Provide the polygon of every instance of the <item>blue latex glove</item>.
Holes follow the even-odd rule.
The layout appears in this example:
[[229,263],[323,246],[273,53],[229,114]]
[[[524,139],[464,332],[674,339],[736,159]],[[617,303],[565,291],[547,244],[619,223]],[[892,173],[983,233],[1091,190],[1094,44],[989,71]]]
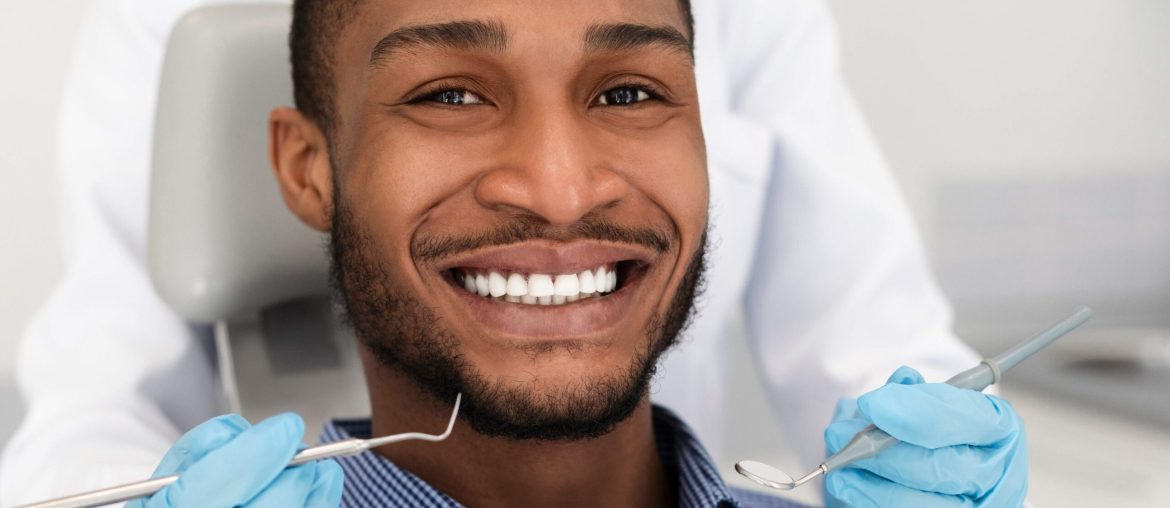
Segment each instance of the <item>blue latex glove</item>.
[[886,385],[859,398],[842,400],[838,405],[834,419],[825,432],[827,452],[833,454],[850,441],[856,433],[872,423],[902,442],[869,459],[855,462],[846,467],[829,473],[825,480],[826,505],[858,507],[1018,507],[1023,504],[1027,488],[1027,459],[1025,434],[1022,421],[1011,406],[1000,398],[940,383],[926,383],[915,369],[902,367],[893,374]]
[[180,474],[178,481],[147,498],[127,503],[128,508],[232,507],[339,507],[344,478],[340,466],[333,460],[317,461],[286,469],[288,463],[301,446],[304,424],[298,414],[286,413],[268,419],[254,426],[238,415],[225,415],[204,422],[181,437],[162,459],[152,477]]

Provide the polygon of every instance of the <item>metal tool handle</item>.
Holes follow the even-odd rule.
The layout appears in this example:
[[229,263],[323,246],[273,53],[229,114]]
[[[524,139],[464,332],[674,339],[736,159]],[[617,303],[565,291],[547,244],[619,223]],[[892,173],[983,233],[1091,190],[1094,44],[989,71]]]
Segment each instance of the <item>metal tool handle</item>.
[[349,456],[360,454],[369,448],[363,439],[349,439],[325,444],[307,448],[299,452],[290,460],[289,467],[291,467],[317,460],[334,457]]
[[[823,465],[824,473],[837,469],[849,463],[872,457],[900,441],[873,425],[869,425],[859,433],[835,455],[827,458]],[[960,388],[981,391],[994,382],[998,380],[1000,374],[999,369],[994,360],[985,360],[981,364],[952,377],[945,383]]]
[[172,484],[178,480],[178,474],[164,477],[117,486],[80,494],[63,497],[34,504],[21,506],[15,508],[84,508],[102,506],[131,500],[150,495]]
[[[34,504],[22,506],[16,508],[87,508],[122,502],[152,495],[178,480],[178,474],[162,477],[59,498]],[[297,453],[289,462],[290,467],[325,458],[360,454],[368,448],[362,439],[349,439],[307,448]]]
[[[1056,323],[1025,341],[992,359],[985,359],[978,365],[949,378],[945,383],[960,388],[981,391],[994,383],[998,383],[1003,373],[1084,323],[1091,317],[1092,313],[1088,307],[1082,306],[1072,315]],[[821,467],[824,473],[837,469],[849,463],[872,457],[900,441],[871,424],[860,432],[836,454],[827,458]]]
[[[455,404],[446,428],[442,434],[434,435],[414,432],[385,436],[368,440],[353,438],[324,444],[304,449],[297,453],[290,461],[287,468],[326,458],[358,455],[369,449],[393,443],[410,440],[422,440],[432,442],[440,442],[449,437],[453,429],[461,405],[462,393],[456,395]],[[178,480],[178,474],[79,494],[13,508],[88,508],[130,500],[151,495]]]

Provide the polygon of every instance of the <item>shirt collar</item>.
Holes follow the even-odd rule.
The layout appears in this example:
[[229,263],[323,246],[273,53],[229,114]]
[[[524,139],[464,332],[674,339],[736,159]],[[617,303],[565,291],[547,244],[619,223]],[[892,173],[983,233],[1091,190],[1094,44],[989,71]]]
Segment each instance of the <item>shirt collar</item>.
[[720,475],[713,461],[692,431],[679,417],[669,410],[660,406],[654,406],[653,415],[653,424],[660,457],[668,470],[677,483],[680,507],[710,507],[739,506]]
[[[387,459],[369,450],[360,454],[336,459],[345,474],[341,507],[404,506],[455,508],[461,505],[414,475],[398,467]],[[319,441],[330,442],[354,438],[369,439],[371,431],[370,419],[354,419],[350,420],[333,420],[327,424]]]
[[[724,482],[713,462],[689,427],[672,412],[660,406],[653,406],[653,424],[659,454],[678,490],[679,507],[694,508],[738,506],[732,493]],[[412,474],[400,468],[384,457],[368,451],[358,455],[338,459],[346,478],[342,506],[410,506],[456,508],[460,504]],[[370,438],[370,419],[334,420],[327,424],[321,437],[321,443],[354,438]]]

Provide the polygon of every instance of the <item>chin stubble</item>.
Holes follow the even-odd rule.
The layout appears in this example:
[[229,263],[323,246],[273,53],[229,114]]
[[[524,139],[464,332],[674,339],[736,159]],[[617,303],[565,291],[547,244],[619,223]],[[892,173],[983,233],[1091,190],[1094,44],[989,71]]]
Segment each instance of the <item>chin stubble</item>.
[[[576,440],[595,438],[611,431],[616,425],[629,417],[644,399],[661,356],[677,343],[678,337],[695,315],[695,301],[702,291],[706,238],[704,234],[665,313],[657,313],[646,323],[644,343],[627,368],[604,377],[578,380],[550,390],[534,391],[530,385],[488,380],[460,354],[459,342],[434,311],[395,284],[390,273],[379,260],[368,235],[363,232],[339,195],[335,197],[329,246],[332,291],[344,310],[345,319],[361,342],[381,365],[405,374],[427,392],[446,404],[461,392],[464,398],[460,416],[481,434],[509,439]],[[376,397],[394,394],[372,394]]]

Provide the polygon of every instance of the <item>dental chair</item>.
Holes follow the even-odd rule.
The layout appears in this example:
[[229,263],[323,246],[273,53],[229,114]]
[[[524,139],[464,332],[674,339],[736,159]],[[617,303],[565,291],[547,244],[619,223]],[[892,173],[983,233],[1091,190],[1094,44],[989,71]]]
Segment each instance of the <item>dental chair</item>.
[[174,28],[165,55],[157,102],[150,190],[148,238],[149,272],[157,293],[179,316],[193,323],[212,326],[223,399],[222,411],[238,412],[253,422],[281,411],[296,411],[305,417],[308,440],[328,417],[369,415],[367,392],[351,333],[338,320],[329,296],[325,237],[300,223],[285,207],[268,160],[267,118],[271,108],[293,104],[287,38],[291,16],[288,4],[207,6],[185,15]]

